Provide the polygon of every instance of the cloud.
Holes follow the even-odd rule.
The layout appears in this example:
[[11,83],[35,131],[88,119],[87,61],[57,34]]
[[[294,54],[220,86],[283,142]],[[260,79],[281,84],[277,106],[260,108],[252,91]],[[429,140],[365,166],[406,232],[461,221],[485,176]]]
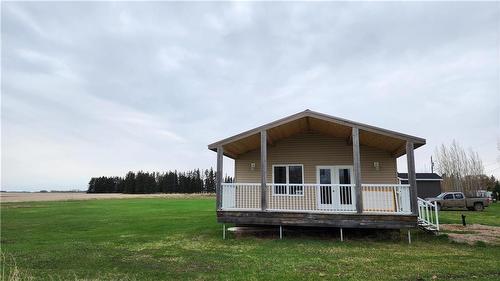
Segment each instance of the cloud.
[[[66,3],[7,2],[2,4],[2,189],[85,188],[90,176],[123,174],[129,170],[150,170],[206,168],[215,164],[215,154],[206,149],[206,144],[308,108],[329,114],[424,137],[429,143],[416,151],[417,169],[427,166],[435,145],[455,139],[477,150],[492,170],[499,166],[497,145],[499,121],[499,11],[496,3],[248,3],[98,2]],[[232,164],[229,160],[225,166],[228,173],[232,173]],[[405,170],[404,159],[399,159],[401,170]]]

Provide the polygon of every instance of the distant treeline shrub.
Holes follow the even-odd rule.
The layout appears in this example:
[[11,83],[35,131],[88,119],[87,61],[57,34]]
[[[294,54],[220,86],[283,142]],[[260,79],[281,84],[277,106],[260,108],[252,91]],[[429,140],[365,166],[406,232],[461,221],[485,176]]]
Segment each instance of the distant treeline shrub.
[[[212,168],[205,170],[195,169],[195,170],[184,172],[170,171],[162,173],[156,172],[128,172],[125,177],[95,177],[90,180],[87,193],[126,193],[135,194],[158,193],[211,193],[215,192],[216,172]],[[232,177],[225,176],[224,182],[233,182]]]

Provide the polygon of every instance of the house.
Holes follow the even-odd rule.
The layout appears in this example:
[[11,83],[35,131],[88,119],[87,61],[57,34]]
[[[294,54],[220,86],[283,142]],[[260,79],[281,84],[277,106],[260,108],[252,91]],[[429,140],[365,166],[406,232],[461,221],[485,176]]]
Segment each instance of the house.
[[[420,198],[428,198],[435,197],[441,193],[442,193],[442,189],[441,184],[443,180],[442,177],[435,173],[416,173],[417,195]],[[408,184],[408,173],[398,173],[399,183],[404,184]]]
[[[301,112],[244,132],[208,145],[209,149],[217,152],[217,173],[216,202],[217,221],[222,224],[229,223],[244,225],[268,225],[283,226],[311,226],[349,228],[372,228],[395,229],[417,227],[420,203],[417,199],[417,190],[415,174],[414,150],[426,143],[425,139],[308,110]],[[407,154],[409,177],[409,184],[401,184],[398,179],[396,158]],[[222,183],[223,167],[223,156],[234,159],[234,183]]]

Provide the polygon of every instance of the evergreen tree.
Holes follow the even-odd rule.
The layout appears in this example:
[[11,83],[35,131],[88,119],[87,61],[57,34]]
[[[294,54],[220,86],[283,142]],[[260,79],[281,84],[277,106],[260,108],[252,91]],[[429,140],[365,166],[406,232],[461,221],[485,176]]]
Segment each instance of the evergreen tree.
[[128,172],[124,180],[124,193],[135,193],[135,174],[132,172]]
[[139,171],[136,176],[135,183],[135,191],[134,193],[140,194],[144,194],[146,190],[146,177],[144,172],[143,171]]
[[115,177],[115,188],[114,192],[119,193],[124,193],[125,187],[125,183],[123,178],[119,177]]
[[87,193],[95,193],[96,178],[93,177],[89,182],[88,187]]

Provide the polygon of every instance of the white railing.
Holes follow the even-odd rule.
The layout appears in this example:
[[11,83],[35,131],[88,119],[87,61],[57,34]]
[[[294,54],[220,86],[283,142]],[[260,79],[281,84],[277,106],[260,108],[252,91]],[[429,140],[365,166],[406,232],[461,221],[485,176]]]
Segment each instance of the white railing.
[[267,184],[268,210],[275,211],[302,212],[356,212],[356,207],[354,185],[327,184]]
[[261,210],[261,185],[256,183],[222,183],[222,204],[221,208],[224,210]]
[[439,231],[439,219],[438,210],[436,202],[433,203],[420,198],[417,199],[418,205],[418,224],[426,228],[426,229]]
[[[319,213],[324,212],[335,213],[356,212],[356,197],[355,186],[352,184],[266,184],[267,208],[268,211],[301,212],[310,212]],[[410,201],[409,185],[371,184],[362,184],[363,212],[372,213],[403,214],[411,214]],[[222,210],[261,210],[261,187],[260,183],[222,183]]]
[[411,213],[411,210],[409,185],[395,184],[362,184],[363,212],[380,213],[388,213],[395,214],[393,213],[407,214]]

